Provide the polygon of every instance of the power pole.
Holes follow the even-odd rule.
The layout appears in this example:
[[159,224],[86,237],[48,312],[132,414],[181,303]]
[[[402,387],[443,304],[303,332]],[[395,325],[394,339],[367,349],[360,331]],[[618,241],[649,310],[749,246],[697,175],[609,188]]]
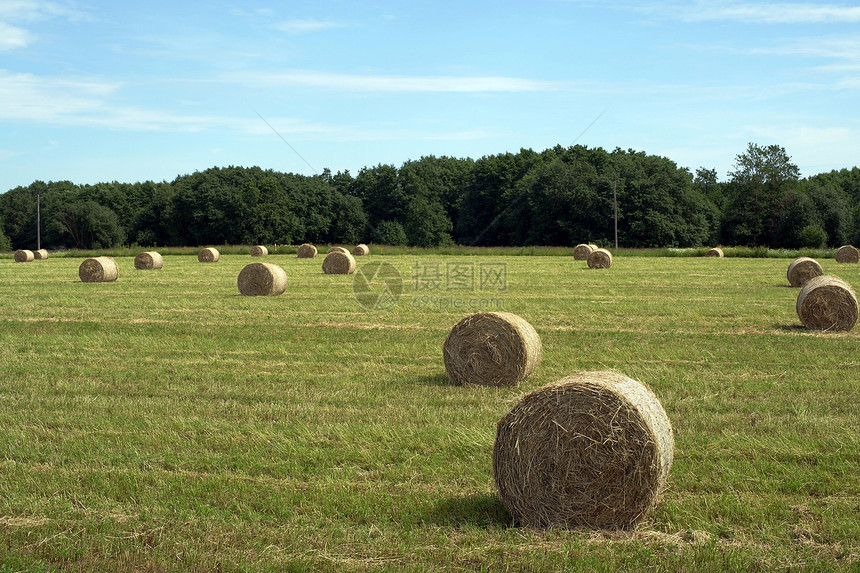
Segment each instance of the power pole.
[[38,192],[36,193],[37,201],[37,250],[41,250],[41,244],[40,227],[41,229],[40,220],[40,198],[41,194]]
[[614,177],[613,182],[613,190],[614,212],[614,223],[615,245],[615,249],[618,250],[618,211],[616,187],[616,180]]

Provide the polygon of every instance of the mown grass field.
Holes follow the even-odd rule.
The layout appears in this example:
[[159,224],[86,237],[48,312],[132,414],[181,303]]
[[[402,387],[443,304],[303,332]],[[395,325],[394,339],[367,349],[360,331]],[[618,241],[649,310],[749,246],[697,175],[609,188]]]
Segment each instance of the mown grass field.
[[[110,284],[83,284],[77,276],[80,258],[60,257],[25,264],[0,261],[0,571],[382,571],[857,570],[860,566],[860,387],[857,373],[860,330],[839,334],[802,330],[785,274],[790,259],[616,257],[611,270],[588,270],[584,262],[557,256],[499,256],[408,254],[359,258],[359,270],[373,262],[388,262],[401,273],[405,289],[395,307],[369,311],[356,301],[352,276],[322,275],[321,260],[274,254],[264,260],[283,266],[290,281],[282,297],[241,297],[235,279],[252,257],[233,253],[210,265],[191,255],[166,256],[162,271],[135,271],[131,257],[118,257],[119,280]],[[675,429],[675,461],[663,501],[634,532],[537,531],[515,527],[495,493],[491,460],[496,423],[523,394],[577,370],[616,369],[649,385],[661,400]],[[467,313],[485,308],[510,310],[528,320],[542,337],[544,358],[531,378],[512,389],[451,387],[446,381],[440,348],[450,328]],[[825,271],[860,286],[860,267],[821,259]],[[504,272],[505,283],[479,283],[481,268]],[[428,292],[434,270],[451,283]],[[473,291],[462,280],[470,266],[476,276]]]

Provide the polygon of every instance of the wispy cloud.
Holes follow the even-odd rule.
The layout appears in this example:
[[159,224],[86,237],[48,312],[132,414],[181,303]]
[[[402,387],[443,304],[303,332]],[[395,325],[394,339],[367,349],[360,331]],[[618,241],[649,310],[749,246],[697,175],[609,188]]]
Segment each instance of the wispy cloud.
[[272,28],[291,34],[305,34],[324,30],[347,27],[347,24],[331,21],[322,21],[314,19],[294,19],[274,24]]
[[698,1],[691,3],[677,3],[653,2],[645,5],[635,4],[629,5],[633,9],[689,22],[726,21],[745,23],[786,24],[843,23],[860,22],[860,7],[837,4],[809,3],[713,1]]
[[63,3],[40,0],[0,0],[0,19],[7,21],[37,21],[59,17],[72,21],[90,21],[95,19],[92,14]]
[[0,22],[0,51],[12,50],[25,47],[31,42],[31,36],[29,32],[23,29]]
[[[496,76],[420,76],[344,74],[300,70],[296,71],[248,74],[241,77],[241,81],[253,83],[257,85],[286,85],[322,88],[340,91],[417,93],[418,92],[453,92],[464,93],[487,92],[531,92],[557,90],[563,85],[559,83],[512,77]],[[228,81],[236,81],[233,77]]]

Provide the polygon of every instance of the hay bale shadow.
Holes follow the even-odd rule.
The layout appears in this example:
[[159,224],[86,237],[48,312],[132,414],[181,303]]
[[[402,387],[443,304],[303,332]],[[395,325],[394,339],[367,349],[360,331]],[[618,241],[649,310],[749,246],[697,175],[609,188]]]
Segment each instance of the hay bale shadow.
[[439,374],[421,376],[416,379],[416,384],[423,386],[443,386],[447,387],[452,385],[444,372]]
[[480,528],[503,527],[510,527],[514,526],[513,518],[504,506],[497,494],[481,493],[454,497],[438,501],[426,517],[427,522],[434,525],[453,527],[471,526]]
[[782,324],[777,324],[773,326],[774,330],[789,332],[798,332],[802,331],[807,332],[809,331],[803,325],[799,324],[788,324],[790,325]]

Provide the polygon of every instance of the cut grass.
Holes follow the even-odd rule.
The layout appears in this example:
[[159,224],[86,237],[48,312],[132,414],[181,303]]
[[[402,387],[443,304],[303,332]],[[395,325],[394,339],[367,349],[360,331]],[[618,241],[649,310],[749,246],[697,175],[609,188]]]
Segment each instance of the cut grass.
[[[180,571],[415,571],[760,570],[764,569],[847,570],[860,566],[860,419],[855,415],[860,389],[854,377],[858,333],[824,334],[804,331],[795,313],[796,290],[785,285],[785,259],[618,257],[609,272],[590,271],[583,262],[548,256],[485,256],[477,262],[506,263],[507,291],[435,292],[442,305],[416,305],[415,263],[473,263],[475,257],[423,253],[383,257],[374,249],[369,261],[386,260],[400,271],[406,284],[400,303],[388,311],[367,312],[353,297],[353,276],[322,275],[321,261],[274,253],[266,259],[285,268],[289,282],[284,297],[241,297],[235,280],[249,256],[227,253],[214,266],[197,263],[195,252],[166,258],[162,271],[134,271],[133,254],[118,258],[119,278],[115,283],[85,284],[77,280],[78,259],[58,257],[27,266],[0,259],[0,507],[0,571],[107,570]],[[494,491],[491,456],[496,423],[522,395],[573,371],[610,368],[650,385],[662,402],[676,431],[676,459],[664,500],[636,532],[536,531],[514,527]],[[460,388],[446,383],[440,347],[451,327],[484,298],[530,321],[542,338],[544,359],[533,375],[517,388]],[[853,285],[860,284],[860,267],[821,263]]]

